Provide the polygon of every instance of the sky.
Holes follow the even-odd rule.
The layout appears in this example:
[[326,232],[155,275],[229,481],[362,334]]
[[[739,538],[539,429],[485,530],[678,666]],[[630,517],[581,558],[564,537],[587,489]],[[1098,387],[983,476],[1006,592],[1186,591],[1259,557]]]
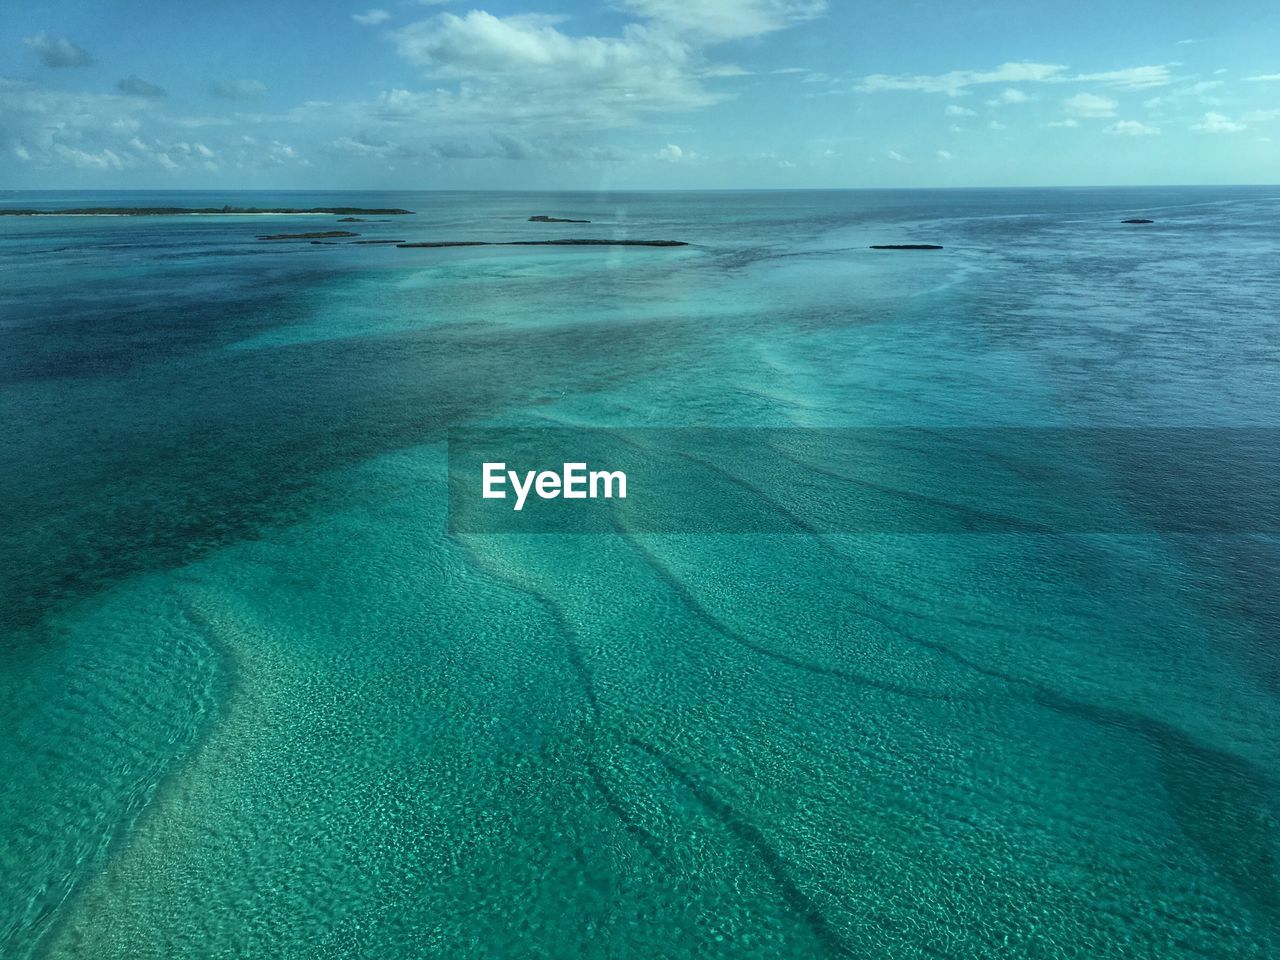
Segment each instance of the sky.
[[0,17],[0,189],[702,189],[1280,183],[1280,3],[1180,0],[1075,0],[1071,3],[823,0],[470,0],[220,0],[49,0],[36,4],[5,0]]

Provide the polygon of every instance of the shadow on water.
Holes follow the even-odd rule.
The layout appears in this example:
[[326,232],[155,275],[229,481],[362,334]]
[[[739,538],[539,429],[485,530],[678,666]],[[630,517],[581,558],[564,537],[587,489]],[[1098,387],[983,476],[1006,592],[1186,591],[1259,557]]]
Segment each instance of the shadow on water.
[[[262,350],[197,352],[166,364],[139,365],[118,376],[62,378],[8,385],[0,396],[12,429],[0,478],[0,493],[11,519],[0,532],[0,562],[8,573],[0,590],[0,628],[30,627],[50,609],[143,570],[180,566],[219,546],[255,535],[264,525],[296,520],[336,493],[317,482],[323,474],[389,451],[440,440],[449,426],[545,402],[571,385],[580,394],[606,389],[622,377],[643,376],[661,367],[661,340],[648,323],[643,329],[553,328],[521,330],[442,326],[395,334],[286,345]],[[188,318],[193,325],[217,322],[212,314]]]
[[1280,842],[1280,788],[1262,769],[1240,757],[1199,742],[1169,724],[1139,714],[1087,703],[1038,687],[1034,699],[1045,707],[1111,731],[1124,731],[1145,740],[1155,758],[1171,814],[1184,835],[1271,929],[1280,931],[1280,864],[1277,860],[1277,846]]

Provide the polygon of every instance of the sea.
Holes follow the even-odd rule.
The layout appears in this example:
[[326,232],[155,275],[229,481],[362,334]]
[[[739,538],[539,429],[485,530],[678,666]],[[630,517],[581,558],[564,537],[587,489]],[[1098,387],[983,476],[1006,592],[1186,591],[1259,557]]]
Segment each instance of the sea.
[[[335,215],[0,217],[0,956],[27,958],[919,958],[1263,958],[1280,953],[1280,520],[1252,496],[1277,485],[1231,449],[1280,450],[1280,186],[1070,189],[605,193],[322,192],[0,192],[0,208],[350,206],[414,211],[342,224]],[[1195,431],[1211,454],[1130,457],[1121,482],[1212,475],[1200,503],[1232,503],[1234,523],[1196,527],[1194,505],[1166,523],[1114,525],[1147,502],[1086,490],[1093,525],[874,526],[796,522],[811,473],[825,502],[904,487],[911,437],[1016,437],[1016,475],[1035,477],[1041,438],[1129,436],[1158,447],[1163,431]],[[754,504],[751,524],[686,529],[676,507],[633,488],[597,532],[472,531],[450,515],[450,433],[476,428],[636,431],[714,429],[721,442],[701,465]],[[667,239],[687,246],[506,246],[419,248],[257,237],[343,229],[372,240]],[[733,453],[733,430],[789,437],[785,488]],[[979,510],[990,492],[949,460],[929,475],[928,504]],[[934,244],[942,250],[870,250],[881,244]],[[892,439],[850,452],[847,437]],[[535,214],[591,223],[532,223]]]

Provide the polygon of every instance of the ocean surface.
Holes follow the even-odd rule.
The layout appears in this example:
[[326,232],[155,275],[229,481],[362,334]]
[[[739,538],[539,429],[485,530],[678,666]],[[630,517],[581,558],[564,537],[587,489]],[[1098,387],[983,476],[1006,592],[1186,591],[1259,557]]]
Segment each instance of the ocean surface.
[[[608,535],[449,533],[446,438],[450,429],[485,427],[1052,428],[1280,428],[1280,188],[566,194],[366,193],[0,193],[6,206],[405,206],[414,215],[349,225],[328,216],[0,218],[0,956],[25,958],[918,958],[1280,957],[1280,542],[1274,520],[1227,533],[686,533],[630,527],[622,504]],[[584,237],[687,240],[687,248],[422,248],[258,242],[257,234],[348,228],[368,239],[488,240]],[[789,506],[726,458],[717,475],[780,514]],[[938,243],[942,252],[872,252],[875,243]],[[529,224],[531,214],[591,219],[591,224]],[[889,449],[876,474],[891,485],[897,468]]]

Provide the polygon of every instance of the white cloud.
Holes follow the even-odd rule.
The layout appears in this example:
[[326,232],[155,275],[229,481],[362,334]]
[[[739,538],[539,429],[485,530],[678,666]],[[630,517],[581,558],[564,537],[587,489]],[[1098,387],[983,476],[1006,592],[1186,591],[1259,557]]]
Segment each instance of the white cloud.
[[1248,82],[1267,82],[1280,81],[1280,73],[1273,74],[1257,75],[1245,78]]
[[628,125],[649,112],[691,110],[724,100],[728,94],[707,89],[703,82],[706,67],[694,47],[631,24],[618,37],[570,36],[560,30],[555,19],[536,15],[499,18],[480,10],[462,16],[446,13],[408,27],[395,34],[399,52],[434,78],[458,81],[457,90],[437,89],[426,95],[397,90],[383,95],[384,107],[419,116],[425,123],[443,120],[605,127]]
[[166,170],[177,170],[180,166],[165,150],[156,145],[148,144],[136,137],[129,140],[126,146],[139,158],[150,161]]
[[[319,123],[365,134],[326,140],[324,149],[359,156],[404,156],[383,144],[397,143],[412,156],[430,156],[443,149],[450,159],[493,154],[495,136],[517,137],[540,157],[560,156],[554,141],[584,133],[634,125],[653,115],[693,111],[731,98],[733,78],[749,75],[745,69],[709,56],[715,44],[765,34],[826,13],[828,0],[613,0],[613,6],[631,21],[612,33],[580,33],[568,17],[537,14],[502,16],[479,10],[435,12],[388,34],[398,53],[431,81],[421,90],[409,85],[385,90],[367,102],[348,103],[319,112],[298,108],[261,122]],[[573,159],[614,161],[622,156],[616,150],[566,146]],[[806,81],[828,79],[799,67],[774,72],[796,72]],[[418,0],[431,7],[437,0]]]
[[1213,133],[1229,133],[1240,132],[1248,128],[1246,124],[1234,121],[1221,113],[1213,112],[1207,112],[1200,123],[1193,125],[1192,129],[1198,132]]
[[953,155],[951,152],[944,150],[938,150],[935,155],[939,161],[948,162],[954,159]]
[[1075,128],[1079,126],[1079,122],[1073,118],[1066,118],[1061,120],[1048,122],[1045,126],[1049,128]]
[[1106,127],[1103,132],[1111,135],[1142,136],[1159,135],[1160,128],[1137,121],[1129,120],[1121,120]]
[[[473,133],[434,137],[411,146],[371,137],[365,133],[339,138],[327,144],[328,151],[362,159],[392,163],[428,160],[464,161],[469,160],[496,160],[519,161],[531,159],[569,161],[615,162],[630,159],[616,149],[571,143],[561,138],[540,145],[523,138],[499,132]],[[695,154],[685,152],[685,159],[695,159]]]
[[959,70],[937,75],[893,75],[877,74],[864,77],[857,88],[863,92],[901,90],[959,95],[974,86],[1001,83],[1094,83],[1122,89],[1139,89],[1171,83],[1173,79],[1166,65],[1144,66],[1098,73],[1070,74],[1066,66],[1025,61],[1005,63],[990,71]]
[[503,18],[475,9],[460,17],[449,12],[412,25],[397,33],[398,50],[406,59],[428,69],[434,76],[460,78],[510,76],[525,73],[550,74],[561,71],[594,75],[600,80],[626,79],[631,69],[648,63],[654,51],[640,32],[633,28],[622,38],[570,37],[557,29],[557,18],[532,14]]
[[1123,89],[1134,90],[1166,85],[1174,81],[1167,65],[1137,67],[1107,72],[1076,75],[1068,79],[1073,82],[1083,82],[1098,83]]
[[87,51],[65,38],[55,38],[42,33],[37,35],[24,38],[24,43],[33,50],[45,65],[52,68],[85,67],[93,64],[93,58]]
[[341,137],[331,142],[330,147],[339,152],[353,156],[365,158],[388,159],[399,156],[405,157],[412,156],[411,152],[389,141],[373,138],[364,133],[359,133],[354,136]]
[[200,127],[212,134],[226,130],[231,121],[171,116],[161,111],[164,101],[155,97],[56,91],[31,83],[0,79],[0,109],[13,156],[34,167],[69,168],[91,172],[110,173],[133,169],[217,171],[226,163],[246,169],[289,163],[307,163],[293,146],[276,140],[256,147],[252,138],[236,139],[234,151],[225,142],[183,139],[183,129]]
[[1023,92],[1015,88],[1007,88],[1001,94],[994,98],[987,101],[987,105],[995,107],[1028,102],[1031,99]]
[[91,152],[58,144],[53,147],[53,153],[66,163],[79,169],[94,170],[121,170],[126,166],[126,162],[120,155],[109,149]]
[[1118,104],[1116,100],[1095,94],[1089,93],[1079,93],[1063,101],[1064,109],[1070,114],[1082,117],[1113,117]]
[[1061,65],[1026,62],[1015,63],[1009,62],[989,71],[954,71],[939,75],[891,75],[877,74],[864,77],[858,88],[865,92],[900,90],[956,94],[971,86],[998,83],[1029,82],[1046,81],[1062,75],[1067,68]]
[[215,162],[218,156],[211,148],[200,142],[153,140],[149,142],[140,137],[134,136],[125,145],[131,153],[127,157],[125,165],[134,166],[145,164],[154,164],[166,170],[175,170],[187,167],[197,167],[209,170],[218,168]]
[[352,19],[357,23],[368,26],[377,26],[391,19],[392,15],[384,9],[372,8],[361,14],[353,14]]
[[24,146],[33,160],[47,161],[58,156],[54,148],[59,145],[89,153],[100,153],[99,147],[121,138],[127,139],[137,131],[143,118],[153,114],[157,106],[154,100],[121,95],[67,92],[46,89],[31,83],[0,78],[0,114],[4,119],[5,133]]
[[680,146],[673,144],[668,144],[654,154],[654,158],[661,161],[676,163],[685,158],[685,153]]
[[716,42],[758,36],[783,29],[793,24],[817,18],[825,13],[828,5],[826,0],[620,0],[619,6],[651,22],[653,26],[665,32],[690,36],[710,42]]
[[998,120],[992,120],[989,124],[989,128],[994,131],[1006,129],[1006,125]]
[[971,109],[953,104],[947,106],[943,114],[951,117],[975,116],[975,111]]
[[888,159],[898,163],[910,163],[911,161],[897,151],[889,150],[886,155]]
[[809,70],[802,67],[784,67],[779,70],[769,70],[770,75],[776,77],[799,77],[801,83],[830,83],[832,78],[817,70]]

